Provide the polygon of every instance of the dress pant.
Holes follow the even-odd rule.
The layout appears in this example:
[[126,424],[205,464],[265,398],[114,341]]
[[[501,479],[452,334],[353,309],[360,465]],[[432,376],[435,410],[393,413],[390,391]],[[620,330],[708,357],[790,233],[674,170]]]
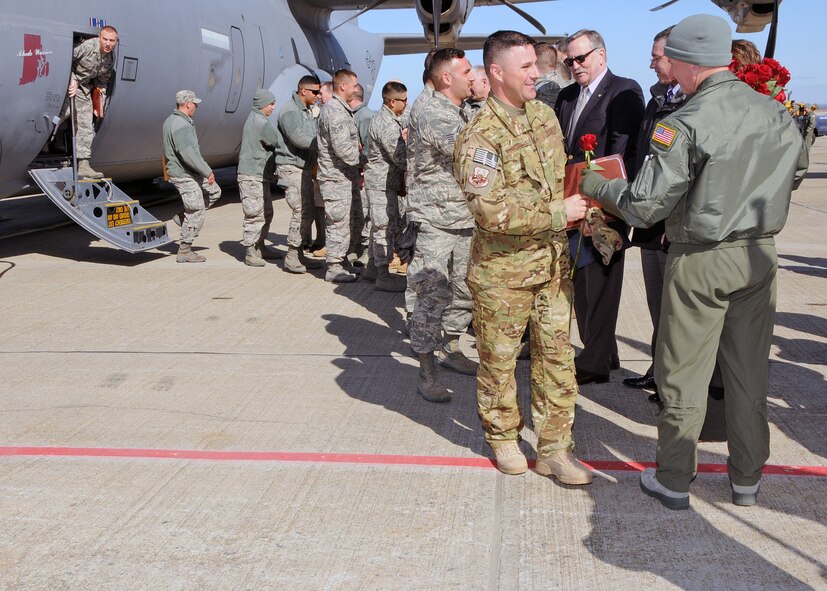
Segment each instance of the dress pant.
[[599,260],[576,270],[574,274],[574,305],[579,334],[584,345],[583,349],[576,359],[577,370],[603,375],[610,375],[612,357],[618,354],[617,342],[615,336],[623,279],[625,260],[625,250],[615,254],[607,266]]

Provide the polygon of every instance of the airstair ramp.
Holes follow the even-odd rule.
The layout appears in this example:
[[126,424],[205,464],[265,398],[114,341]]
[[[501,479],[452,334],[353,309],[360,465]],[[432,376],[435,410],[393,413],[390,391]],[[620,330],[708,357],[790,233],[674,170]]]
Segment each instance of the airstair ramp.
[[134,253],[159,247],[171,242],[165,223],[158,220],[142,207],[138,201],[131,198],[108,179],[80,179],[75,183],[72,167],[32,169],[28,171],[50,200],[75,222],[94,235],[123,250]]

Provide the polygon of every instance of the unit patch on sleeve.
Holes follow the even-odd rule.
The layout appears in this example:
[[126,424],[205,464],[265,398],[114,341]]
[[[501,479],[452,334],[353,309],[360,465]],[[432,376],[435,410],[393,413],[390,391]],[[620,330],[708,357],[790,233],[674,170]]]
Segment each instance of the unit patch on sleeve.
[[657,123],[652,136],[651,140],[667,148],[670,148],[677,134],[677,131],[661,123]]
[[468,183],[477,189],[483,189],[490,183],[490,169],[481,167],[474,167],[468,178]]

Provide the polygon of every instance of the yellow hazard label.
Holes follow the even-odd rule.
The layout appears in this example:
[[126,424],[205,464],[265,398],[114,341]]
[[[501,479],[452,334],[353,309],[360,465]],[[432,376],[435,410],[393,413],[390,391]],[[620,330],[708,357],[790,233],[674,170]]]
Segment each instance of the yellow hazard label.
[[131,209],[129,205],[116,205],[118,206],[109,207],[107,213],[107,226],[110,228],[125,226],[132,224],[131,213]]

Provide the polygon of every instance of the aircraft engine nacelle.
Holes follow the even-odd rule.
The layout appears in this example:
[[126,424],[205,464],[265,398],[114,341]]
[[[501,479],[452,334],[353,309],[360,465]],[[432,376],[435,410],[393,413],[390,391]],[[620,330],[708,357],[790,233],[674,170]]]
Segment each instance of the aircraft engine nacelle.
[[439,29],[436,33],[439,39],[439,46],[454,46],[459,36],[460,31],[467,19],[474,5],[474,0],[427,0],[416,0],[416,13],[423,26],[426,39],[433,44],[435,35],[434,26],[434,13],[435,7],[441,8],[439,19]]
[[725,11],[730,14],[732,19],[737,25],[737,33],[749,33],[761,31],[767,25],[771,22],[774,8],[774,0],[714,0],[712,1]]

